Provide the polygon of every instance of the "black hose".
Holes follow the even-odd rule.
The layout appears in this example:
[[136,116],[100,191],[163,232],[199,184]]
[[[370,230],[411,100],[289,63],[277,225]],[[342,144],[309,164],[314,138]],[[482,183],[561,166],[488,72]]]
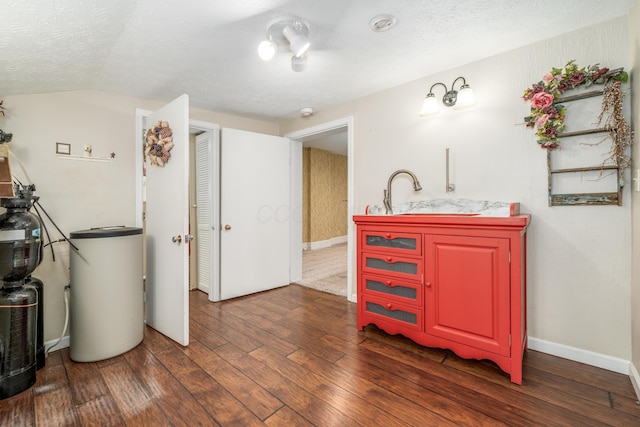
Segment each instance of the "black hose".
[[47,245],[51,245],[52,261],[56,262],[55,261],[55,256],[54,249],[52,245],[52,241],[49,234],[48,230],[42,217],[37,207],[34,202],[33,207],[40,220],[41,225],[45,232],[45,234],[49,243],[43,246],[43,248],[47,246]]
[[37,206],[41,208],[44,213],[57,230],[63,237],[65,241],[69,242],[70,245],[77,251],[79,251],[79,248],[78,248],[71,242],[70,241],[60,229],[57,225],[38,201],[34,201],[34,207],[37,203]]

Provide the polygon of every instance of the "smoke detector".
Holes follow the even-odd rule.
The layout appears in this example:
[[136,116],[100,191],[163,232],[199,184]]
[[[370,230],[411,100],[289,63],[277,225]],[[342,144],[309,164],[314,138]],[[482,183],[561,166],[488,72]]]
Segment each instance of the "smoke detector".
[[303,117],[308,117],[312,115],[313,115],[313,109],[310,107],[305,107],[300,110],[300,115]]
[[375,17],[370,21],[370,25],[371,29],[375,32],[383,32],[388,30],[395,26],[397,20],[394,16],[387,14],[383,14]]

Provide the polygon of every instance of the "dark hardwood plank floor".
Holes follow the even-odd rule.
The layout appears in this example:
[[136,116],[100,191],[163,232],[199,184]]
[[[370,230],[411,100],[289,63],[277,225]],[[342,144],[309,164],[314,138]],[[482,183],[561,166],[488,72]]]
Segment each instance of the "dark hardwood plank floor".
[[629,377],[534,351],[526,351],[523,385],[516,385],[492,362],[460,359],[451,351],[421,347],[400,336],[390,336],[371,325],[363,331],[356,330],[356,306],[339,297],[295,285],[219,303],[210,303],[201,291],[190,293],[190,346],[181,347],[147,326],[142,344],[123,355],[95,363],[71,362],[67,348],[50,354],[33,387],[0,403],[0,426],[412,426],[640,426],[640,409]]

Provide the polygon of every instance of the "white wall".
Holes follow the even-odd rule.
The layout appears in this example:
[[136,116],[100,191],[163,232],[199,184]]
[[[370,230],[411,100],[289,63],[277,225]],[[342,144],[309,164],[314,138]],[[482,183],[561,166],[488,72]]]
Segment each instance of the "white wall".
[[[7,116],[0,120],[0,128],[15,135],[9,147],[15,156],[11,163],[13,174],[24,183],[24,175],[17,164],[17,157],[23,162],[43,206],[65,234],[86,228],[114,225],[135,226],[135,151],[142,143],[135,141],[135,108],[154,110],[164,103],[95,91],[71,91],[65,92],[4,97]],[[64,324],[64,304],[63,289],[69,282],[69,248],[67,243],[56,243],[56,261],[52,262],[49,247],[45,250],[43,262],[32,275],[44,281],[44,341],[51,341],[59,336]],[[196,109],[190,111],[191,119],[201,120],[239,129],[278,135],[278,124]],[[83,144],[92,144],[94,157],[108,157],[111,152],[117,153],[114,161],[103,163],[60,159],[55,156],[56,141],[71,144],[72,155],[81,155]],[[51,225],[52,239],[58,239],[59,235]]]
[[[296,119],[281,125],[285,133],[350,115],[354,115],[355,153],[355,204],[357,213],[363,213],[367,204],[380,204],[389,173],[404,167],[416,173],[423,187],[420,198],[451,197],[520,202],[522,211],[532,215],[528,248],[528,308],[529,336],[543,343],[549,342],[608,356],[615,361],[627,361],[631,358],[629,297],[630,293],[631,216],[629,186],[624,187],[624,206],[589,206],[549,207],[547,203],[547,177],[546,152],[538,147],[533,131],[523,126],[523,117],[529,114],[529,105],[520,98],[524,90],[554,67],[560,67],[573,58],[581,66],[598,63],[611,68],[624,67],[629,70],[627,21],[625,17],[402,85],[327,111],[320,111],[310,120]],[[437,81],[449,85],[457,76],[464,76],[473,89],[478,101],[477,108],[464,111],[446,110],[438,116],[426,118],[418,116],[422,100],[431,85]],[[445,193],[445,148],[451,149],[451,181],[457,186],[454,194]],[[398,203],[412,197],[410,183],[395,182],[393,200]]]

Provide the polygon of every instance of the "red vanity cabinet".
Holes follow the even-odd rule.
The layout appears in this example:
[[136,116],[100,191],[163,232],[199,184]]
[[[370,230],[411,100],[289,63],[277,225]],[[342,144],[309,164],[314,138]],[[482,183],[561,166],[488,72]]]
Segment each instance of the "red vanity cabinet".
[[495,217],[443,215],[401,215],[385,216],[363,215],[354,217],[357,228],[358,329],[373,324],[391,334],[401,334],[422,345],[450,349],[461,357],[492,360],[510,375],[512,382],[522,384],[522,359],[526,344],[526,229],[531,216]]

